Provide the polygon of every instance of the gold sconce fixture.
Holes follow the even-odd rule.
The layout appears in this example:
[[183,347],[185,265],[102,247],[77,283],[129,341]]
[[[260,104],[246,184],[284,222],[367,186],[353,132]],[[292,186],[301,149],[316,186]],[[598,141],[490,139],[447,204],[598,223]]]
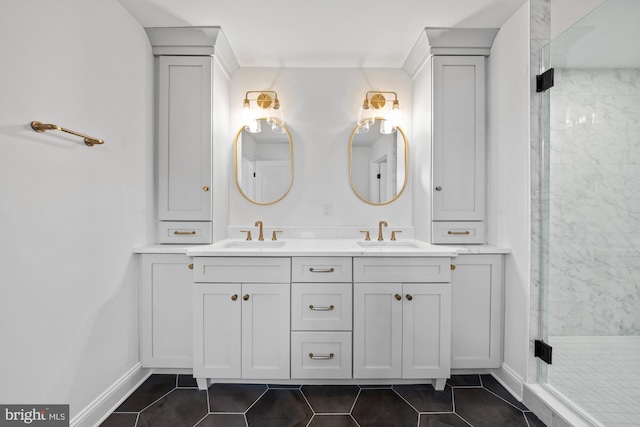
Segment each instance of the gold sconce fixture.
[[[402,114],[397,94],[396,92],[386,91],[368,91],[365,96],[363,103],[358,113],[357,120],[358,129],[356,133],[365,133],[369,131],[369,127],[375,123],[376,119],[380,121],[380,133],[385,134],[395,133],[398,126],[402,119]],[[393,101],[388,101],[384,94],[393,96]]]
[[[261,123],[260,119],[266,119],[266,123],[271,126],[272,131],[276,133],[285,133],[284,124],[284,117],[282,107],[278,98],[277,92],[266,90],[260,91],[247,91],[243,103],[243,123],[246,131],[252,133],[257,133],[261,132]],[[251,97],[252,94],[257,94],[257,96]]]

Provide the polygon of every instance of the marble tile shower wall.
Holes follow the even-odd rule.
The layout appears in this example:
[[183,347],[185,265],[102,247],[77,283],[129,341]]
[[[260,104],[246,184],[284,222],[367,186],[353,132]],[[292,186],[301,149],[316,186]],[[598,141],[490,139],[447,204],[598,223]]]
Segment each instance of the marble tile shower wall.
[[556,69],[556,84],[551,93],[551,121],[550,272],[550,301],[549,336],[582,335],[640,335],[640,69]]

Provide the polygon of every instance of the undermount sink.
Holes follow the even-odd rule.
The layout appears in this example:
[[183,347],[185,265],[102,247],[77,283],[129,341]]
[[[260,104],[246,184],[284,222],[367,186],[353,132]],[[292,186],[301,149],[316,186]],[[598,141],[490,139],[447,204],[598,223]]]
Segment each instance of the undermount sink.
[[249,248],[253,249],[260,248],[280,248],[284,246],[287,242],[279,241],[248,241],[236,241],[227,243],[222,247],[227,248]]
[[396,241],[360,241],[362,242],[357,242],[361,247],[366,248],[418,248],[422,247],[412,242]]

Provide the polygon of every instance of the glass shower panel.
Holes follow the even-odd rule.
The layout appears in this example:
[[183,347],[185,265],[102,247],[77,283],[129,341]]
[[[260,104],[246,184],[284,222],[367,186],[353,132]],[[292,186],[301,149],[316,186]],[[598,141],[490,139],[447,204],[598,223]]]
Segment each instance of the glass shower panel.
[[543,53],[555,71],[555,86],[543,95],[542,128],[542,203],[543,233],[541,314],[543,337],[553,348],[553,365],[540,363],[540,381],[595,424],[610,427],[640,424],[640,343],[640,43],[640,30],[637,23],[640,18],[640,2],[636,0],[609,0],[551,42]]

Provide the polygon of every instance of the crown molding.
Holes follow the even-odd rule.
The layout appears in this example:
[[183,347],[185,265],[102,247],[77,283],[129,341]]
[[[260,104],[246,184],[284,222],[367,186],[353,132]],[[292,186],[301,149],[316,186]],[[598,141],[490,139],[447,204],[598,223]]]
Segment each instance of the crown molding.
[[446,28],[428,27],[424,29],[402,67],[413,79],[431,55],[462,55],[489,56],[493,41],[499,30],[500,29],[482,28]]
[[220,27],[158,27],[144,28],[152,46],[152,53],[156,56],[166,55],[187,56],[211,56],[215,57],[228,75],[232,75],[234,71],[238,69],[239,65],[229,44]]

